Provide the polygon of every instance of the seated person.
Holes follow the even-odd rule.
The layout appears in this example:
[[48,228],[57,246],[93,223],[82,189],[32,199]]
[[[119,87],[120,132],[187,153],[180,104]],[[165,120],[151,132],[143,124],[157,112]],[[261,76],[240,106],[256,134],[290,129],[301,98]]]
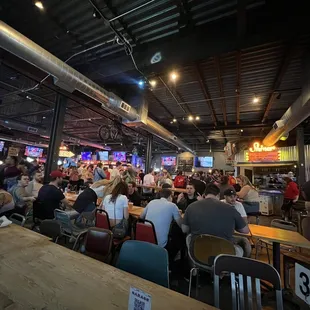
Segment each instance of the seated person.
[[132,181],[128,182],[128,200],[134,204],[134,206],[140,206],[141,204],[141,197],[138,192],[137,190],[136,183]]
[[30,196],[37,197],[40,189],[43,186],[42,181],[42,175],[40,171],[36,171],[34,174],[33,180],[29,182],[28,186],[26,187],[26,191]]
[[8,218],[13,212],[15,205],[12,195],[3,189],[3,185],[1,181],[0,182],[0,218],[2,215],[6,215]]
[[[237,210],[240,215],[244,220],[247,224],[247,215],[244,208],[242,204],[235,199],[237,198],[236,191],[233,189],[228,189],[223,193],[224,195],[224,199],[220,201],[222,201],[232,206]],[[234,236],[234,243],[238,245],[243,249],[244,253],[243,257],[250,257],[252,249],[249,241],[246,237],[238,236]]]
[[180,193],[178,196],[177,200],[177,204],[178,208],[182,210],[182,212],[185,212],[186,208],[192,203],[196,201],[197,201],[197,197],[195,193],[195,188],[194,184],[190,183],[186,186],[186,193]]
[[102,203],[102,209],[106,211],[108,214],[110,222],[111,227],[113,227],[117,224],[120,223],[123,218],[126,219],[130,218],[129,217],[128,206],[128,201],[127,197],[128,191],[128,187],[126,183],[122,181],[116,185],[112,191],[112,193],[106,196],[105,197]]
[[24,216],[31,207],[32,209],[32,205],[36,198],[34,196],[30,196],[26,191],[26,187],[28,186],[29,182],[29,176],[27,175],[22,174],[17,177],[17,181],[18,183],[11,188],[10,192],[12,195],[15,202],[15,207],[14,212],[18,213]]
[[[72,207],[78,214],[76,214],[78,217],[76,221],[77,222],[81,222],[79,221],[83,218],[79,215],[85,212],[86,213],[91,213],[96,210],[96,205],[98,197],[97,196],[96,192],[91,188],[86,188],[77,198]],[[71,214],[71,218],[74,218],[73,214]]]
[[[204,198],[198,198],[199,201],[193,203],[187,208],[184,216],[182,228],[183,232],[195,235],[208,234],[223,238],[229,241],[233,242],[233,235],[235,230],[245,234],[249,233],[249,228],[244,220],[236,210],[227,204],[219,201],[220,190],[217,185],[209,184],[206,188]],[[236,256],[243,256],[243,251],[241,247],[235,244]]]
[[172,239],[168,241],[168,237],[171,223],[174,219],[181,228],[182,219],[178,208],[172,201],[172,191],[169,189],[161,189],[160,194],[161,198],[150,201],[140,216],[141,219],[145,219],[151,221],[154,225],[158,243],[158,245],[167,249],[169,256],[169,260],[172,261],[174,260],[175,256],[180,249],[175,247],[175,245],[179,245],[179,242]]
[[59,188],[62,184],[63,178],[63,174],[60,170],[55,170],[50,173],[51,180],[49,184],[43,185],[39,191],[37,200],[43,205],[41,206],[45,208],[47,218],[54,218],[54,210],[62,207],[61,204],[65,207],[70,207],[70,205],[63,193]]

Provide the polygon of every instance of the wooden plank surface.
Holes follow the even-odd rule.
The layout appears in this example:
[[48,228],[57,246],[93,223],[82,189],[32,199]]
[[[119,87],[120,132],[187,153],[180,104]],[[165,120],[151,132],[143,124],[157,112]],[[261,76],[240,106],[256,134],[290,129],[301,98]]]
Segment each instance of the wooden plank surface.
[[263,226],[261,225],[249,224],[249,228],[253,237],[255,237],[265,239],[273,242],[277,242],[281,244],[285,244],[295,246],[306,248],[310,248],[310,242],[300,234],[297,232],[290,231],[272,227]]
[[92,309],[127,310],[130,285],[139,288],[152,295],[152,309],[180,309],[211,310],[215,308],[150,282],[137,277],[53,243],[47,237],[13,224],[8,227],[0,229],[0,255],[1,259],[0,270],[0,309]]
[[143,207],[133,206],[132,209],[129,209],[129,214],[132,216],[136,217],[140,217],[140,216],[144,209]]

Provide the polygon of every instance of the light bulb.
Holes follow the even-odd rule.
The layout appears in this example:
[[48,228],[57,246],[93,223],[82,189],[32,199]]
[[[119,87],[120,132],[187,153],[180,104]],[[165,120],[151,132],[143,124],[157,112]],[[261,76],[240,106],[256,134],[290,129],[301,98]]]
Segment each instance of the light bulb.
[[197,120],[200,120],[200,117],[198,116],[197,115],[195,119]]
[[174,123],[178,121],[177,120],[176,118],[173,118],[173,121]]
[[41,10],[45,9],[44,8],[43,3],[40,1],[36,1],[35,4],[35,6],[39,8]]
[[255,96],[254,95],[253,102],[254,103],[258,103],[259,102],[259,98]]
[[189,121],[192,121],[193,120],[193,116],[190,115],[188,118]]
[[156,86],[157,82],[156,80],[151,80],[150,83],[151,86],[154,87]]
[[170,77],[172,81],[176,81],[178,77],[176,73],[174,72],[172,72],[170,76]]

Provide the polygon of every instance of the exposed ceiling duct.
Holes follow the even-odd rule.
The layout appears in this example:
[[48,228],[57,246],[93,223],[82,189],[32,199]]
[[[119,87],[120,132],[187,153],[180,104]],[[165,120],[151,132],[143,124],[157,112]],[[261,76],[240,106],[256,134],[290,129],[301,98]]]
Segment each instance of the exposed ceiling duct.
[[263,140],[263,145],[267,146],[271,146],[275,144],[280,138],[288,135],[291,130],[292,130],[310,116],[310,56],[308,53],[306,57],[304,62],[303,69],[303,82],[301,95],[297,99],[278,121],[274,123],[273,127],[271,130]]
[[[7,128],[25,132],[35,135],[41,136],[41,137],[49,139],[50,135],[49,131],[43,128],[41,128],[37,126],[31,126],[25,123],[19,122],[21,121],[5,120],[0,120],[0,126],[6,127]],[[111,150],[110,149],[109,147],[103,147],[102,145],[98,144],[72,136],[70,136],[63,134],[62,136],[62,140],[75,144],[92,147],[99,149]]]
[[[52,76],[56,85],[65,90],[71,93],[77,91],[100,103],[104,109],[118,115],[131,122],[137,122],[136,125],[142,125],[145,130],[174,145],[179,148],[193,153],[190,147],[171,133],[158,123],[148,117],[141,123],[140,114],[136,109],[125,102],[115,94],[107,91],[50,53],[0,20],[0,47],[33,65]],[[125,124],[130,126],[130,122]]]

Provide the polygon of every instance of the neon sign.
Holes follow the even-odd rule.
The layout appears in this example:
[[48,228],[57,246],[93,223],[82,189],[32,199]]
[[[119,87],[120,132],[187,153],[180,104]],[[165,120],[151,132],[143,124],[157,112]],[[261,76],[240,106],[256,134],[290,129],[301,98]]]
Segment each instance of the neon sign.
[[248,150],[251,152],[269,152],[277,150],[275,146],[268,147],[261,145],[257,142],[255,142],[251,148]]

